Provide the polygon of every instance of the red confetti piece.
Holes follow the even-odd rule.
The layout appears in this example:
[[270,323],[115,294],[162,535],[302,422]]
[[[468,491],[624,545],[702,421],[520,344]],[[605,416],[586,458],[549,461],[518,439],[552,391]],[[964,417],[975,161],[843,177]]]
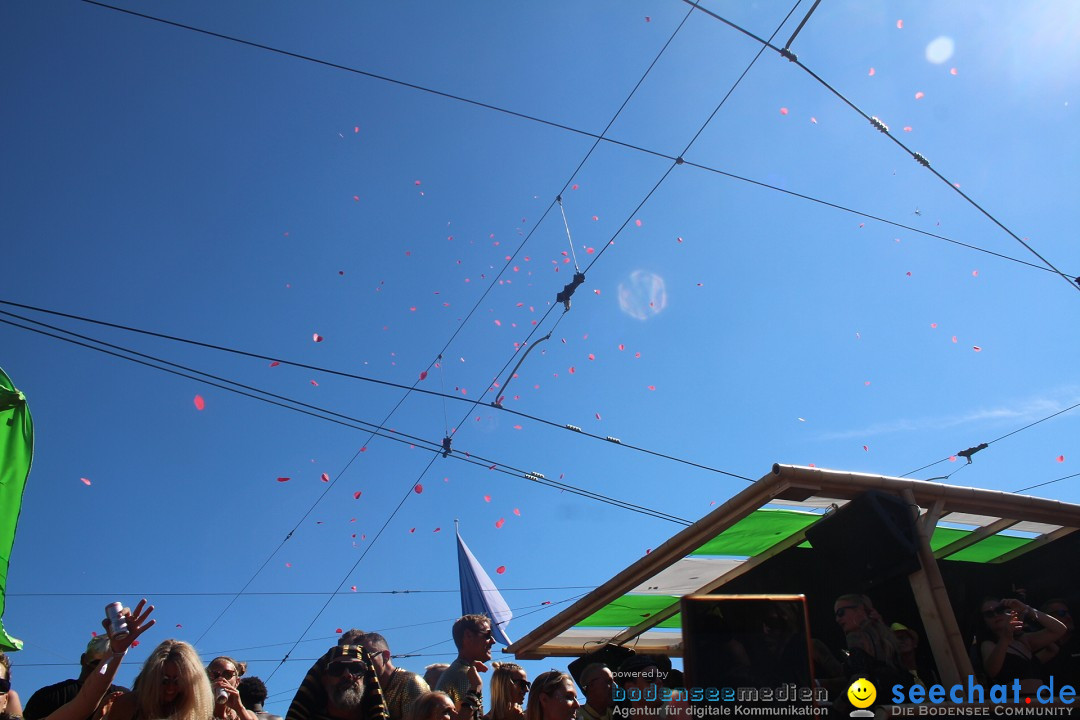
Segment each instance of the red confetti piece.
[[291,568],[292,566],[293,565],[289,562],[286,562],[285,565],[286,568]]
[[409,532],[412,534],[413,533],[415,533],[416,528],[414,527],[412,528],[411,528]]
[[977,346],[973,346],[973,350],[976,352],[981,352],[982,348],[981,347],[976,345]]
[[322,482],[329,482],[329,476],[327,473],[323,473],[322,472],[321,477]]
[[602,419],[600,413],[596,412],[598,413],[595,413],[595,417],[597,420],[601,420]]
[[636,219],[638,220],[635,220],[635,224],[637,227],[641,227],[643,223],[642,222],[640,219]]
[[501,529],[505,523],[505,519],[504,518],[500,518],[500,519],[496,521],[495,526],[497,529]]
[[1065,455],[1060,455],[1056,458],[1056,462],[1061,463],[1063,463],[1065,459],[1064,456]]
[[595,356],[593,353],[589,353],[587,357],[589,358],[587,359],[591,361],[595,360]]
[[864,386],[870,386],[871,384],[871,382],[869,381],[865,381],[864,384]]
[[280,362],[276,361],[274,361],[269,364],[269,367],[276,367],[280,365]]
[[357,587],[358,586],[354,585],[350,587],[350,588],[352,592],[357,592]]
[[901,19],[897,20],[896,25],[897,29],[902,29],[903,27],[903,21],[904,20]]
[[484,495],[483,499],[485,500],[483,501],[490,503],[491,501],[491,496],[489,495]]
[[501,326],[501,321],[497,319],[493,321],[496,326]]
[[136,647],[139,645],[139,641],[137,640],[136,640],[131,643],[131,647]]
[[423,485],[419,483],[415,485],[413,489],[416,494],[422,494],[423,490]]
[[335,629],[335,632],[340,634],[341,633],[344,631],[340,627]]
[[505,573],[506,569],[506,567],[504,566],[500,566],[496,568],[496,573],[501,575]]
[[953,455],[955,456],[950,456],[948,459],[949,462],[956,462],[957,458],[957,456]]
[[419,380],[421,381],[425,380],[428,375],[427,371],[421,371],[420,375],[419,376]]
[[789,111],[787,107],[781,107],[779,110],[780,114],[785,116],[789,114]]
[[623,344],[619,344],[618,346],[618,350],[623,351],[625,350],[625,345]]
[[514,424],[513,429],[517,430],[521,430],[523,429],[521,425],[515,425]]
[[979,270],[973,270],[972,273],[972,277],[978,277]]
[[177,623],[175,627],[177,628],[181,628],[183,627],[182,624],[178,623]]
[[816,117],[811,116],[810,121],[813,124],[818,124]]
[[958,342],[957,337],[958,336],[953,335],[951,339],[952,343],[954,343],[954,344]]
[[576,370],[574,366],[570,366],[568,370],[569,374],[575,374]]
[[645,555],[649,555],[650,554],[652,550],[651,548],[647,548],[645,551]]
[[904,126],[903,129],[904,132],[912,132],[913,129],[912,126]]
[[571,190],[575,190],[575,191],[579,189],[579,185],[578,184],[574,184],[571,188]]
[[598,221],[598,216],[595,215],[591,217],[593,221]]
[[544,601],[540,604],[543,605],[550,605],[551,603],[551,601]]
[[513,514],[516,516],[520,517],[521,515],[521,513],[519,509],[518,508],[514,508],[513,510]]
[[313,386],[317,387],[318,385],[317,381],[313,380],[310,380],[310,384]]
[[876,74],[876,71],[874,67],[870,67],[869,70],[868,75],[872,77]]
[[677,237],[677,242],[679,243],[683,243],[684,241],[682,237],[680,236],[681,237]]
[[586,250],[586,254],[590,255],[595,253],[595,249],[591,247],[587,247]]
[[645,16],[645,22],[651,22],[651,17],[649,16]]
[[359,202],[360,199],[358,195],[354,195],[353,198],[355,202]]
[[314,333],[313,336],[313,341],[317,343],[318,343],[323,341],[323,337],[318,334],[319,333]]
[[91,485],[91,481],[88,479],[84,477],[83,477],[79,479],[81,480],[81,481],[84,485],[89,486]]
[[932,329],[936,329],[938,326],[938,324],[936,323],[931,323],[930,326]]
[[280,483],[287,482],[291,479],[288,477],[278,477],[276,481]]
[[205,401],[201,395],[196,395],[193,402],[196,409],[200,411],[204,410],[205,406]]
[[957,74],[957,70],[954,66],[954,68],[951,68],[949,72],[950,72],[951,75],[956,76]]
[[654,385],[649,385],[648,387],[647,385],[649,391],[654,391],[656,390],[656,386]]
[[864,451],[868,451],[868,447],[867,445],[863,445],[862,448]]
[[421,185],[421,181],[420,180],[416,180],[414,183],[415,186],[419,186]]
[[925,94],[921,91],[917,91],[914,96],[916,100],[920,100],[924,98]]
[[907,277],[911,277],[912,275],[913,274],[909,271],[905,273]]
[[354,499],[358,499],[362,496],[362,491],[355,491],[353,495]]

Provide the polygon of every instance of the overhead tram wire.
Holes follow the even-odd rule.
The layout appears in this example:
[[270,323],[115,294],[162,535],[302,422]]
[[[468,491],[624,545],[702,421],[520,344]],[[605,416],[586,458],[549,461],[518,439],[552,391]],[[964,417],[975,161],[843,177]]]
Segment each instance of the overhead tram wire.
[[[350,425],[347,421],[365,424],[363,421],[322,408],[278,395],[197,370],[129,350],[124,351],[150,358],[158,362],[179,367],[189,372],[217,379],[224,383],[231,383],[253,392],[247,392],[165,367],[156,366],[149,362],[57,335],[0,318],[0,323],[40,334],[165,372],[190,379],[273,405],[351,428],[369,432],[369,428]],[[459,461],[573,494],[678,524],[687,525],[692,524],[689,520],[580,488],[570,484],[548,479],[539,473],[522,469],[470,453],[458,452],[452,456]],[[441,443],[394,431],[401,438],[379,433],[380,437],[428,451],[441,452]],[[340,420],[258,396],[255,391],[344,419]],[[105,345],[110,345],[101,341],[90,339]],[[0,310],[0,314],[12,315]]]
[[[513,110],[385,76],[226,35],[91,0],[81,0],[88,4],[195,32],[344,71],[515,117],[594,139],[593,149],[600,141],[659,158],[673,161],[678,158],[669,154],[606,136],[618,113],[600,134]],[[831,202],[691,161],[684,158],[685,165],[812,202],[939,240],[1039,270],[1059,274],[1055,269],[976,246]],[[781,52],[765,40],[702,8],[691,0],[682,0],[692,6],[689,13],[698,8],[771,49]],[[563,188],[563,193],[586,160],[585,158]],[[551,203],[536,225],[541,223],[555,203]],[[459,328],[470,318],[471,311]]]
[[998,442],[1058,416],[1080,407],[1080,403],[1077,403],[1021,427],[992,440],[933,462],[899,476],[900,477],[907,477],[939,464],[962,456],[968,459],[968,464],[972,464],[972,455]]
[[1038,252],[1027,242],[1015,233],[943,175],[934,168],[922,154],[909,148],[898,138],[890,133],[889,129],[881,120],[866,113],[845,96],[803,63],[787,47],[779,48],[771,44],[771,39],[766,41],[714,12],[704,8],[695,0],[681,0],[693,7],[762,44],[764,48],[771,49],[800,68],[898,146],[982,214],[1044,263],[1046,268],[1058,275],[1074,289],[1080,291],[1080,278],[1069,277]]
[[1014,494],[1034,489],[1076,477],[1080,477],[1080,473],[1073,473],[1075,474],[1068,475],[1052,480],[1022,488],[1012,491]]

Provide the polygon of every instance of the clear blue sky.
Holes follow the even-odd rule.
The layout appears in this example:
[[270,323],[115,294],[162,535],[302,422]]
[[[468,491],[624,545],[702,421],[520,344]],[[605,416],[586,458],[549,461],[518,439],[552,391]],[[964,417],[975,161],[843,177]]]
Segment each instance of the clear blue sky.
[[[1079,403],[1077,289],[1052,273],[923,235],[929,232],[1038,265],[1040,261],[796,66],[767,51],[688,150],[686,160],[907,225],[907,230],[687,165],[676,167],[638,210],[672,162],[632,147],[679,156],[760,48],[756,42],[695,11],[609,130],[608,137],[573,176],[594,141],[583,134],[71,0],[43,3],[18,0],[0,5],[4,156],[0,172],[3,299],[408,385],[453,341],[419,387],[483,402],[480,406],[410,393],[385,426],[438,443],[455,426],[454,448],[693,521],[746,485],[744,481],[632,451],[491,409],[486,389],[573,275],[566,230],[552,200],[568,182],[564,205],[578,261],[592,266],[567,315],[555,308],[536,329],[554,336],[530,354],[506,392],[506,407],[755,479],[780,462],[886,474],[905,473]],[[347,626],[383,631],[410,670],[453,657],[449,622],[459,614],[453,520],[518,612],[508,631],[516,638],[677,531],[679,526],[458,461],[413,448],[1,324],[0,363],[31,402],[38,444],[12,557],[5,626],[27,646],[15,656],[15,686],[22,694],[75,673],[73,664],[110,599],[151,598],[160,621],[120,674],[129,683],[149,647],[172,635],[247,661],[265,679],[296,640],[305,640],[270,681],[271,709],[282,713],[307,665]],[[824,1],[791,47],[802,60],[1068,275],[1080,275],[1077,126],[1080,8],[1074,3]],[[127,8],[478,101],[600,134],[690,9],[676,0],[518,3],[146,2]],[[377,424],[405,395],[396,389],[36,314],[33,318]],[[1080,409],[993,444],[949,482],[1010,491],[1078,472]],[[778,27],[790,3],[706,3],[707,7],[765,38]],[[1046,497],[1080,501],[1075,477],[1040,489]],[[776,37],[781,46],[812,3],[805,0]],[[938,478],[962,466],[943,462],[916,475]],[[248,590],[211,629],[210,624],[254,575]],[[374,546],[372,540],[403,497],[408,497]]]

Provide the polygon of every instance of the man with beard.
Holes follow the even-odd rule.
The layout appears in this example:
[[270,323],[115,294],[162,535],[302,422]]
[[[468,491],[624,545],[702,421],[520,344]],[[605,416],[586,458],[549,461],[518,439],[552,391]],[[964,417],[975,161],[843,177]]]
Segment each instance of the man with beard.
[[288,710],[286,720],[389,720],[377,675],[365,650],[359,645],[344,645],[331,648],[307,673]]

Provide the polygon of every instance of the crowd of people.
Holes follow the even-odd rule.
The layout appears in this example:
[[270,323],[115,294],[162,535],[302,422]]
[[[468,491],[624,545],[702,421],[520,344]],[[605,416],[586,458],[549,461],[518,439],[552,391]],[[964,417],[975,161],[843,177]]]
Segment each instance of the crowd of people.
[[[578,661],[573,676],[555,669],[530,680],[524,667],[512,662],[490,663],[490,702],[485,704],[483,674],[488,671],[494,639],[490,620],[484,615],[464,615],[453,624],[452,635],[458,654],[452,663],[428,665],[423,676],[395,666],[387,639],[378,633],[350,629],[308,670],[289,707],[284,720],[609,720],[651,707],[644,715],[679,716],[679,702],[666,702],[656,687],[681,688],[681,676],[666,657],[633,653],[616,663]],[[247,664],[227,656],[216,657],[204,667],[194,646],[172,638],[159,643],[144,663],[130,690],[111,684],[126,651],[154,622],[145,600],[121,613],[127,632],[119,633],[106,621],[106,634],[93,638],[80,658],[80,676],[36,690],[23,706],[11,683],[11,660],[0,652],[0,720],[283,720],[263,709],[268,689],[258,677],[245,677]],[[1052,675],[1059,686],[1080,684],[1080,649],[1068,603],[1056,598],[1034,608],[1017,598],[986,598],[979,606],[972,660],[981,683],[1009,684],[1018,679],[1024,694],[1033,693]],[[887,624],[865,594],[840,595],[833,606],[836,622],[845,637],[845,647],[834,655],[824,644],[813,640],[808,650],[815,669],[814,686],[828,689],[831,700],[839,700],[854,678],[868,678],[879,688],[939,683],[934,667],[919,650],[919,633],[900,623]],[[779,656],[781,648],[768,647]]]

